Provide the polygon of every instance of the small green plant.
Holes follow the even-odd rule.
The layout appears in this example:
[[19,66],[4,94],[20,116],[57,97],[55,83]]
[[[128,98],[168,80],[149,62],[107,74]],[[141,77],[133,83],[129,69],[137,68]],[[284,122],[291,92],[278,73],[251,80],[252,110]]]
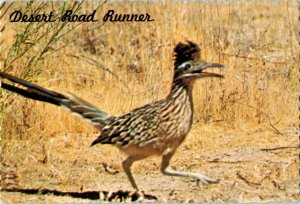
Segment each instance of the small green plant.
[[[2,61],[0,67],[1,71],[8,72],[12,72],[16,75],[24,79],[29,80],[38,76],[44,70],[39,68],[38,64],[58,51],[67,47],[76,41],[80,37],[75,32],[83,22],[54,21],[56,22],[9,22],[9,16],[13,11],[13,9],[18,9],[22,10],[22,13],[27,15],[34,14],[48,13],[53,12],[53,18],[56,18],[62,15],[68,10],[72,10],[73,15],[79,13],[82,8],[84,1],[78,2],[35,2],[31,1],[26,3],[17,3],[13,2],[9,4],[3,3],[0,5],[0,9],[2,9],[3,13],[0,17],[0,21],[5,25],[1,28],[1,32],[5,32],[7,25],[14,26],[14,39],[12,43],[5,43],[4,39],[0,41],[1,50],[2,53],[0,57]],[[0,124],[1,126],[5,114],[5,110],[13,101],[15,97],[11,97],[12,94],[0,89]],[[106,2],[99,2],[96,6],[96,10]],[[72,35],[71,39],[66,39],[66,37]],[[23,67],[19,67],[21,63]],[[0,128],[0,134],[2,132]]]

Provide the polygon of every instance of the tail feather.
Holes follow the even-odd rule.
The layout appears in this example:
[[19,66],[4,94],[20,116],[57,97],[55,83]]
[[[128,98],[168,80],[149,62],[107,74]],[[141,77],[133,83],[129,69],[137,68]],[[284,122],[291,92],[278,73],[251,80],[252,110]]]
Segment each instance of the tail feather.
[[0,82],[0,87],[23,96],[34,100],[41,101],[60,106],[69,110],[75,113],[97,128],[102,129],[113,117],[95,107],[95,106],[73,94],[69,93],[70,97],[59,93],[54,91],[49,90],[24,80],[3,72],[0,72],[0,77],[23,86],[22,88],[2,82]]
[[12,92],[18,93],[18,94],[23,96],[27,98],[29,98],[35,100],[47,102],[55,105],[59,106],[59,104],[58,100],[55,99],[57,98],[50,97],[47,95],[40,93],[33,93],[29,90],[25,90],[2,82],[0,82],[1,83],[0,87],[4,89],[8,90]]

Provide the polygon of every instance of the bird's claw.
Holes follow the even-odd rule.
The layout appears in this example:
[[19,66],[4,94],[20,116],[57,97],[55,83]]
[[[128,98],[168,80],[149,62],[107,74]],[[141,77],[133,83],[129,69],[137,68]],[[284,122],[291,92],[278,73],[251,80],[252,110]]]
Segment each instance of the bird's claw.
[[206,185],[217,183],[219,183],[220,179],[215,179],[207,177],[201,174],[196,174],[194,178],[199,182],[201,182]]

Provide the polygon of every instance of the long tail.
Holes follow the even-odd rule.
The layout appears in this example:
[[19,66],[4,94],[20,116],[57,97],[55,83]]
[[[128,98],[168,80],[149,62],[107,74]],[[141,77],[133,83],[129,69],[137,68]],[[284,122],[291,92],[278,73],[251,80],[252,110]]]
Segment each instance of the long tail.
[[110,120],[114,118],[113,116],[110,116],[106,113],[100,110],[93,105],[86,101],[80,98],[73,94],[69,93],[70,97],[64,95],[44,88],[24,80],[3,72],[0,72],[0,78],[3,78],[15,83],[23,86],[23,89],[16,86],[5,83],[0,81],[0,87],[7,90],[14,92],[23,96],[31,99],[45,102],[59,106],[68,109],[77,115],[83,118],[97,128],[101,130]]

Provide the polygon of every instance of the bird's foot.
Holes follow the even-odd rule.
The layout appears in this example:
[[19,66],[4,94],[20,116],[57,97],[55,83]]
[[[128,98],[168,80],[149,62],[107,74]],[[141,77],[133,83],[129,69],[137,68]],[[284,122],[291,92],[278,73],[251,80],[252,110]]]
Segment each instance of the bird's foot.
[[132,191],[129,195],[130,199],[131,197],[131,202],[140,202],[144,201],[145,197],[143,192],[138,190],[134,190],[136,191]]
[[141,191],[137,190],[130,193],[131,201],[132,202],[155,202],[157,201],[157,197],[149,194],[145,194],[144,191]]
[[215,183],[219,183],[220,179],[216,179],[210,178],[201,174],[197,173],[193,175],[195,176],[194,177],[199,183],[199,181],[206,185]]

